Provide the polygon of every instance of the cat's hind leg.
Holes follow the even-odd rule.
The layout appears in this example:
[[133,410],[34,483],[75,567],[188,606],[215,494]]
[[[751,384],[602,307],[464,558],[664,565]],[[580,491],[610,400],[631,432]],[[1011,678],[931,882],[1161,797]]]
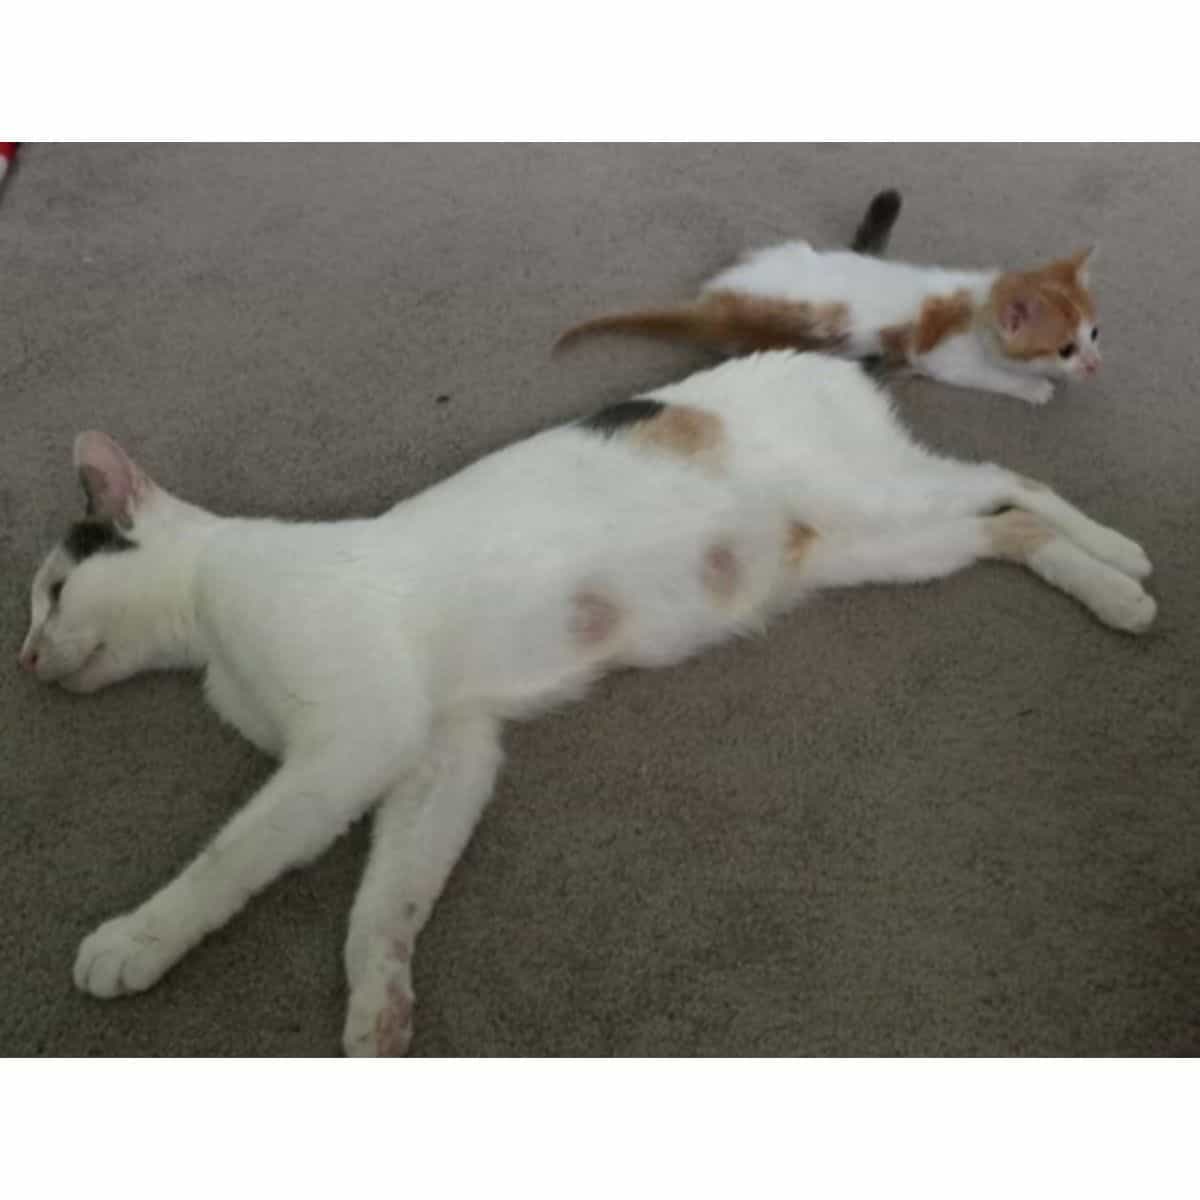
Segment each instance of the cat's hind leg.
[[965,516],[954,518],[916,518],[910,523],[866,532],[825,535],[815,531],[798,564],[805,584],[820,588],[882,583],[915,583],[946,577],[990,555],[991,543],[986,525],[979,517]]
[[1082,550],[1135,580],[1145,579],[1152,573],[1152,564],[1142,547],[1117,531],[1094,521],[1047,486],[1031,479],[1007,473],[1012,477],[1008,482],[1008,503],[1039,516]]
[[1155,602],[1134,578],[1086,552],[1074,541],[1063,536],[1041,516],[1021,509],[1012,509],[983,520],[987,525],[992,557],[1019,563],[1056,588],[1072,596],[1089,609],[1106,625],[1126,632],[1142,633],[1152,624],[1157,611]]
[[497,721],[480,715],[463,715],[438,723],[428,761],[387,795],[376,812],[369,860],[351,913],[345,957],[350,996],[343,1038],[344,1051],[351,1056],[394,1056],[406,1053],[412,1033],[413,999],[411,964],[415,941],[490,796],[501,761]]
[[1153,621],[1157,607],[1137,581],[1082,550],[1041,517],[1016,508],[994,515],[915,520],[912,524],[856,534],[814,535],[799,565],[804,583],[819,587],[841,587],[872,583],[913,583],[945,577],[981,559],[997,559],[1022,564],[1056,588],[1076,598],[1107,625],[1128,632],[1143,632]]
[[931,461],[924,465],[913,483],[912,494],[920,496],[919,507],[930,514],[954,515],[985,514],[1009,507],[1023,509],[1037,515],[1081,549],[1134,579],[1145,579],[1152,571],[1150,560],[1140,545],[1115,530],[1095,521],[1044,484],[997,465],[962,462],[930,456]]

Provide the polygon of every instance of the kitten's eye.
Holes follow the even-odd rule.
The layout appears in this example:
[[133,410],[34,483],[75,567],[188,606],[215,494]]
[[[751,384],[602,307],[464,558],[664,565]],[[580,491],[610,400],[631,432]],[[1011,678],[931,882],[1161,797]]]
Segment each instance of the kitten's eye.
[[1099,336],[1099,327],[1095,326],[1092,330],[1091,335],[1091,340],[1094,342],[1098,340]]
[[1074,342],[1069,342],[1060,348],[1059,353],[1063,359],[1069,359],[1076,353],[1076,346]]
[[53,604],[58,604],[64,587],[64,581],[60,580],[52,584],[49,589],[50,598]]

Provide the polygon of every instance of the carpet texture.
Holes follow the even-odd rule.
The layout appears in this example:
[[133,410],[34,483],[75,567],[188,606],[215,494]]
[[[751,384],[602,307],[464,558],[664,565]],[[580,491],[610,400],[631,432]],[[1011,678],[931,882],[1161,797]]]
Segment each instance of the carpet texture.
[[[1095,278],[1107,360],[1100,379],[1042,409],[917,381],[900,388],[905,418],[939,449],[999,461],[1052,482],[1089,512],[1143,542],[1154,561],[1160,623],[1142,640],[1115,634],[1025,572],[989,565],[927,587],[828,594],[776,624],[768,639],[730,644],[678,669],[609,678],[585,702],[509,732],[503,783],[417,950],[417,1055],[1190,1055],[1200,1052],[1200,569],[1196,209],[1200,151],[1149,147],[248,147],[30,146],[0,205],[0,540],[3,626],[12,657],[26,628],[28,579],[42,552],[79,508],[69,446],[80,428],[111,431],[174,491],[221,512],[311,517],[374,513],[505,442],[678,377],[709,362],[701,352],[633,341],[600,340],[551,361],[550,342],[565,324],[619,305],[683,296],[744,247],[796,235],[843,243],[875,189],[894,184],[906,195],[892,255],[964,265],[1025,264],[1099,241]],[[338,1052],[342,1017],[341,938],[366,843],[360,827],[313,867],[283,879],[143,997],[103,1003],[74,992],[69,974],[78,941],[100,921],[140,901],[178,869],[269,771],[269,764],[215,721],[189,676],[149,677],[85,699],[37,687],[10,665],[0,676],[0,1052],[10,1055],[322,1055]]]

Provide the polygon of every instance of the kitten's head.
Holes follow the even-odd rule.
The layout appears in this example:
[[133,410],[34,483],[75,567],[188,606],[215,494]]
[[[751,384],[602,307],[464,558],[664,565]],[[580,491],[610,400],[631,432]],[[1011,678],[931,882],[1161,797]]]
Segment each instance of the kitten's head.
[[1099,331],[1089,287],[1089,265],[1095,252],[1091,248],[1033,271],[1006,273],[997,280],[992,293],[992,311],[1001,351],[1008,357],[1023,363],[1045,376],[1062,379],[1083,379],[1094,375],[1100,366]]
[[93,432],[78,435],[73,458],[86,498],[86,513],[47,555],[34,576],[31,598],[31,624],[20,653],[19,664],[43,682],[56,683],[75,691],[91,691],[149,668],[173,665],[170,604],[172,547],[199,512],[159,487],[106,435]]

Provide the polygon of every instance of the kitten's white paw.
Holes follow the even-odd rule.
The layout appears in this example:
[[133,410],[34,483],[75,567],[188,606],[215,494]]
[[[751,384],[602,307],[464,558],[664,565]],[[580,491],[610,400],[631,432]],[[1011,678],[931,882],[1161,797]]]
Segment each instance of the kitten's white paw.
[[397,1057],[407,1053],[412,1036],[412,1022],[414,1003],[406,947],[399,943],[400,954],[372,955],[359,982],[351,993],[343,1036],[344,1054],[353,1057]]
[[150,988],[177,960],[184,951],[175,940],[163,936],[139,910],[111,920],[100,926],[81,943],[74,967],[74,982],[80,990],[105,999]]
[[1022,392],[1022,398],[1028,403],[1039,406],[1046,404],[1054,395],[1054,385],[1048,381],[1038,381],[1031,384]]
[[1104,622],[1117,629],[1132,633],[1144,633],[1153,623],[1157,613],[1156,601],[1135,581],[1123,575],[1114,574],[1104,591],[1095,598],[1094,611]]

